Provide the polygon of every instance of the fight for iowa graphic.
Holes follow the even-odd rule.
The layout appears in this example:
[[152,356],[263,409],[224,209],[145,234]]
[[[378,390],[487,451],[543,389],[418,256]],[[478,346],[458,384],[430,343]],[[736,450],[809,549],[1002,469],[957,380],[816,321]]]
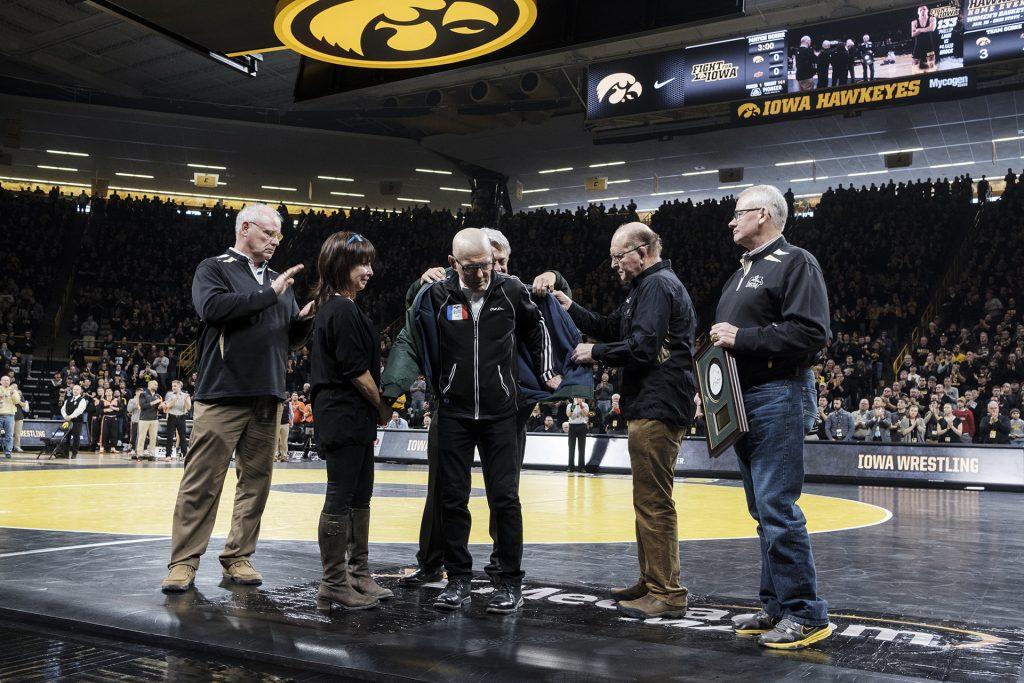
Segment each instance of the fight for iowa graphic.
[[282,0],[277,7],[275,31],[284,44],[303,55],[326,62],[366,68],[418,68],[444,65],[472,59],[501,49],[520,39],[532,28],[537,18],[536,0],[408,0],[388,3],[385,9],[378,0]]

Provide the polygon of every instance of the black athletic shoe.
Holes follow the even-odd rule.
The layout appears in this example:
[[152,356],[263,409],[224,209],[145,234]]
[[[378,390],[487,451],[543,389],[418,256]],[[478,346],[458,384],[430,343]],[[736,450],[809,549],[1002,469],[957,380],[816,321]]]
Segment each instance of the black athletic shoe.
[[432,583],[443,580],[444,576],[442,568],[431,569],[420,567],[411,574],[401,577],[398,581],[399,586],[403,587],[412,588],[419,587],[428,583]]
[[755,614],[745,614],[737,616],[731,619],[734,632],[738,635],[759,635],[771,631],[781,619],[771,616],[763,610]]
[[467,603],[471,602],[471,584],[469,579],[459,579],[450,579],[446,587],[437,597],[434,603],[434,607],[441,610],[452,611],[460,609]]
[[487,613],[498,614],[510,614],[519,610],[523,606],[522,589],[521,585],[514,585],[506,583],[501,583],[496,589],[488,603],[486,610]]
[[787,618],[778,622],[772,630],[762,635],[758,639],[759,644],[767,648],[792,650],[804,648],[812,644],[828,638],[833,632],[833,627],[830,623],[822,626],[805,626]]

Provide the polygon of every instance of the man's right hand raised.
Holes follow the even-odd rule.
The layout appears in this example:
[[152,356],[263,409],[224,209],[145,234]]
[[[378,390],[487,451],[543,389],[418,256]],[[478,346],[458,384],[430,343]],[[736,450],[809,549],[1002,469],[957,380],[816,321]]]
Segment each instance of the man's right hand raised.
[[424,272],[419,282],[424,285],[442,281],[447,278],[445,270],[443,267],[433,267]]
[[301,264],[289,268],[278,276],[271,285],[272,288],[278,296],[282,295],[285,291],[293,285],[295,276],[305,267]]

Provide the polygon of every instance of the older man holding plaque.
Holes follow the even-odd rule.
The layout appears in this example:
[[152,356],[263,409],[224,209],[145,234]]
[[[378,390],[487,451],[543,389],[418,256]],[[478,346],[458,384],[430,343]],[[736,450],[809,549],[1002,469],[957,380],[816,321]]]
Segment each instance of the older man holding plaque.
[[733,621],[737,635],[758,635],[761,646],[779,649],[800,649],[831,635],[826,602],[817,595],[816,572],[804,516],[797,503],[804,479],[803,444],[815,417],[817,396],[811,366],[816,353],[827,343],[830,319],[827,292],[819,264],[812,254],[789,243],[782,235],[788,212],[786,200],[776,187],[763,185],[749,188],[739,196],[730,226],[735,243],[745,249],[740,267],[725,284],[710,337],[714,345],[728,349],[735,357],[749,431],[734,444],[750,513],[758,523],[762,562],[759,613],[736,617]]
[[661,238],[643,223],[628,223],[618,228],[611,241],[611,266],[631,289],[622,306],[610,316],[597,315],[574,303],[559,291],[555,295],[581,331],[603,343],[578,345],[572,359],[579,364],[601,362],[608,366],[622,368],[621,391],[621,413],[627,424],[640,577],[634,586],[612,590],[620,611],[634,618],[684,617],[687,607],[687,589],[681,586],[677,520],[673,497],[674,469],[682,438],[693,418],[695,387],[692,353],[696,316],[688,293],[672,269],[671,262],[661,260]]

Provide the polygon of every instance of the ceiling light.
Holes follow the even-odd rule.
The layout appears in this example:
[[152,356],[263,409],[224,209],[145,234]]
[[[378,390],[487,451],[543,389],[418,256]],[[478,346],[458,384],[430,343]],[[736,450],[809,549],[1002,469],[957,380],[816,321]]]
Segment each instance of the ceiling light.
[[649,196],[665,196],[670,195],[683,194],[688,191],[682,190],[676,191],[666,191],[653,193]]
[[463,203],[460,205],[461,207],[472,208],[472,204],[464,203]]
[[776,167],[780,167],[796,165],[814,163],[814,159],[809,159],[805,160],[793,161],[784,162],[780,162],[775,164]]
[[365,194],[334,191],[329,193],[334,196],[341,196],[358,197],[360,198],[365,197]]
[[707,170],[690,172],[686,172],[679,174],[683,177],[696,176],[703,175],[716,174],[719,172],[718,169],[713,169],[711,170]]
[[227,170],[227,168],[223,166],[216,165],[198,164],[190,163],[186,165],[191,168],[207,169],[216,170]]
[[125,172],[115,172],[115,176],[128,177],[147,179],[154,179],[153,175],[142,174],[138,174]]
[[522,194],[530,194],[535,193],[546,192],[550,191],[550,188],[536,188],[538,189],[523,190]]
[[1024,136],[1016,136],[1006,137],[994,139],[993,138],[992,143],[1015,141],[1019,140],[1024,139]]
[[531,209],[544,208],[559,206],[558,205],[557,203],[549,203],[547,204],[543,204],[531,205],[527,207]]
[[617,161],[613,162],[607,162],[594,164],[590,164],[588,168],[600,168],[605,167],[625,165],[627,163],[624,161]]
[[273,190],[294,192],[298,190],[295,188],[278,186],[268,185],[261,185],[261,189]]
[[824,175],[822,176],[817,176],[816,178],[812,177],[802,178],[793,179],[788,182],[792,183],[796,183],[812,181],[825,180],[829,179],[830,176]]
[[848,177],[859,177],[873,175],[885,174],[890,171],[884,170],[879,170],[875,171],[861,172],[852,173],[848,174]]
[[952,167],[965,166],[974,165],[975,162],[971,161],[965,162],[947,163],[941,164],[937,164],[929,166],[930,169],[936,169]]
[[822,195],[819,193],[814,193],[810,194],[807,194],[795,195],[794,198],[808,198],[819,197]]
[[753,186],[753,183],[748,183],[744,184],[726,185],[717,187],[719,190],[732,189],[744,188]]
[[615,180],[607,181],[607,185],[617,184],[628,183],[632,181],[629,179],[621,179],[619,180]]
[[589,200],[590,203],[618,200],[622,198],[616,196],[612,197],[598,198]]
[[913,148],[899,149],[880,152],[877,154],[883,155],[903,153],[920,152],[924,149],[920,147],[915,147]]
[[446,191],[465,193],[471,193],[473,190],[462,188],[444,187],[440,187],[441,190]]
[[572,167],[560,167],[562,168],[547,169],[538,171],[539,174],[549,174],[556,173],[573,171],[575,169]]
[[453,175],[452,171],[430,169],[422,168],[416,168],[415,170],[416,172],[433,174],[446,175]]
[[50,154],[69,156],[80,157],[89,157],[90,155],[86,153],[78,152],[65,151],[61,150],[47,149],[46,152]]
[[316,178],[323,180],[335,181],[344,182],[354,182],[353,178],[342,177],[328,176],[321,175]]
[[430,203],[430,199],[421,199],[413,198],[397,197],[398,202],[399,201],[411,202],[416,203]]
[[64,171],[71,172],[78,172],[77,168],[64,167],[48,165],[43,165],[41,164],[36,166],[41,169],[52,170]]

